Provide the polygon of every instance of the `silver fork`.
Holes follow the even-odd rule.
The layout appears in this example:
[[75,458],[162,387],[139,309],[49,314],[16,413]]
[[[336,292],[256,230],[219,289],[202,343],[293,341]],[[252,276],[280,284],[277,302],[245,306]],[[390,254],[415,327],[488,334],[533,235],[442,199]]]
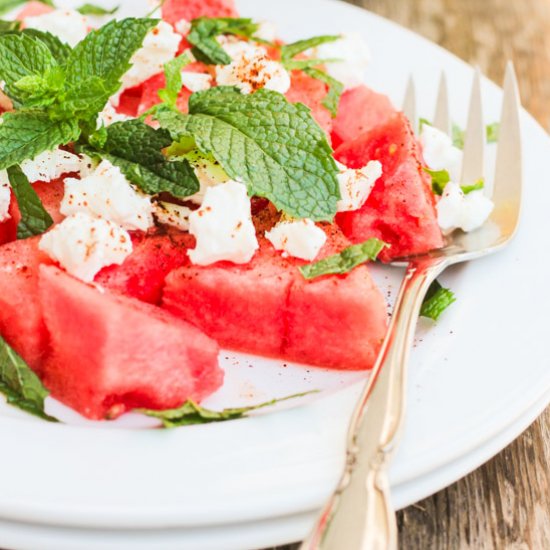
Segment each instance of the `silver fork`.
[[[502,249],[512,238],[516,232],[520,216],[522,177],[520,124],[519,117],[520,102],[513,66],[509,62],[506,73],[493,193],[494,210],[489,220],[478,230],[468,234],[456,232],[449,237],[445,247],[427,254],[407,259],[407,267],[384,344],[370,378],[361,395],[349,427],[346,465],[340,483],[324,508],[311,534],[301,546],[301,550],[381,550],[397,548],[397,529],[395,513],[391,505],[387,471],[391,457],[399,441],[405,409],[408,358],[422,302],[431,283],[450,265],[479,258]],[[485,145],[485,130],[482,119],[480,75],[478,70],[474,78],[465,140],[462,183],[470,183],[483,175],[483,153]],[[449,132],[450,126],[446,83],[443,77],[440,87],[434,121],[440,129]],[[405,106],[411,119],[415,125],[414,85],[409,84]]]

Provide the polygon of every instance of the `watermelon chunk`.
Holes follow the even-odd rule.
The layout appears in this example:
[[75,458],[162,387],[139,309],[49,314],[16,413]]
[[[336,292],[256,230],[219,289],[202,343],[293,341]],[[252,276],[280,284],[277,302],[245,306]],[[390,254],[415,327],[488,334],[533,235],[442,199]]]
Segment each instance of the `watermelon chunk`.
[[337,116],[333,122],[332,143],[335,148],[346,142],[356,139],[360,135],[387,121],[397,113],[387,96],[376,92],[363,85],[347,91],[342,95]]
[[[304,262],[282,258],[265,239],[260,238],[260,249],[251,262],[243,266],[221,263],[206,267],[189,266],[178,269],[167,276],[162,306],[178,316],[194,324],[224,347],[256,354],[293,360],[315,365],[344,369],[367,369],[372,367],[386,329],[386,311],[383,298],[370,278],[367,268],[359,268],[353,276],[331,277],[310,282],[304,279],[296,267]],[[348,244],[335,226],[328,226],[327,231],[333,234],[321,254],[326,255]]]
[[327,86],[322,82],[311,77],[302,71],[292,71],[291,78],[291,86],[286,95],[287,100],[292,103],[301,102],[311,109],[311,113],[317,122],[330,137],[333,124],[332,115],[322,103],[327,93]]
[[37,1],[30,1],[25,4],[21,11],[17,14],[16,19],[23,22],[25,18],[38,16],[46,14],[54,10],[54,8],[50,6],[43,2]]
[[189,264],[187,250],[190,246],[194,246],[194,239],[188,234],[184,233],[146,235],[140,233],[132,235],[133,251],[121,265],[108,266],[99,272],[94,280],[97,285],[118,293],[133,297],[146,302],[156,304],[160,302],[162,289],[167,274],[174,269]]
[[198,330],[157,307],[130,298],[102,292],[75,279],[53,266],[41,266],[39,278],[40,295],[46,326],[50,334],[50,351],[44,363],[41,376],[45,385],[56,398],[91,419],[112,418],[134,408],[164,409],[177,407],[188,399],[200,400],[217,389],[222,384],[223,374],[217,363],[218,345]]
[[23,358],[33,370],[40,372],[40,366],[47,346],[48,336],[43,320],[38,293],[38,268],[41,263],[51,263],[48,257],[38,249],[39,236],[28,239],[15,241],[4,245],[0,247],[0,332],[5,339]]
[[170,24],[175,25],[182,20],[190,21],[199,17],[238,17],[238,13],[235,6],[234,0],[166,0],[162,5],[162,18]]
[[376,237],[390,244],[380,255],[380,260],[387,261],[401,257],[422,253],[441,247],[444,243],[442,234],[438,225],[434,199],[429,175],[423,171],[418,143],[407,119],[402,113],[398,113],[387,122],[361,135],[356,139],[340,146],[335,152],[335,158],[350,168],[360,168],[370,160],[378,160],[382,163],[383,173],[377,182],[363,207],[356,211],[337,214],[337,221],[348,238],[354,242],[362,242],[372,237]]

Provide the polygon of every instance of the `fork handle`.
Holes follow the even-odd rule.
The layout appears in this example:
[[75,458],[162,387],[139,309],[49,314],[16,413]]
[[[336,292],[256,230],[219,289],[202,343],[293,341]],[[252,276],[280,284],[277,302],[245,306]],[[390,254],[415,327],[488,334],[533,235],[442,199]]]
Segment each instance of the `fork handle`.
[[413,341],[417,320],[423,300],[430,285],[446,266],[445,260],[429,258],[409,263],[394,309],[393,317],[375,367],[355,410],[349,429],[346,466],[338,487],[325,506],[311,534],[301,546],[301,550],[392,550],[397,548],[397,530],[395,514],[390,501],[390,492],[387,470],[403,421],[405,406],[408,358]]

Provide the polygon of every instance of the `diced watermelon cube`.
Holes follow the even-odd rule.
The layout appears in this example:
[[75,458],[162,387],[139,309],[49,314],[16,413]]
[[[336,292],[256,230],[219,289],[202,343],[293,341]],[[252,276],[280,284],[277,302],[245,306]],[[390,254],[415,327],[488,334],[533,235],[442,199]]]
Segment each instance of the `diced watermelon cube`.
[[395,109],[386,95],[380,94],[363,85],[346,92],[342,95],[337,116],[333,121],[332,142],[335,148],[346,142],[356,139],[360,135],[386,122],[397,113]]
[[41,266],[39,280],[40,295],[46,326],[50,334],[50,351],[43,365],[42,380],[54,397],[91,419],[112,418],[134,408],[168,409],[179,406],[189,399],[200,400],[214,391],[221,385],[224,376],[217,362],[218,345],[194,327],[158,308],[134,299],[102,292],[73,278],[54,266]]
[[162,18],[169,23],[175,25],[182,20],[190,21],[199,17],[239,17],[235,5],[234,0],[166,0],[162,5]]
[[48,336],[43,320],[38,293],[38,268],[41,263],[51,263],[48,257],[38,249],[39,236],[28,239],[20,240],[0,246],[0,333],[5,339],[23,358],[33,370],[40,372],[40,366],[47,346]]
[[335,158],[350,168],[360,168],[371,160],[379,160],[383,168],[382,176],[377,181],[368,199],[360,210],[338,214],[337,221],[348,238],[354,242],[362,242],[372,237],[376,237],[392,245],[381,253],[380,258],[385,261],[400,257],[423,253],[441,247],[444,243],[442,234],[438,225],[434,199],[429,175],[423,171],[418,143],[407,119],[402,113],[398,113],[387,122],[361,135],[356,139],[340,146],[335,152]]

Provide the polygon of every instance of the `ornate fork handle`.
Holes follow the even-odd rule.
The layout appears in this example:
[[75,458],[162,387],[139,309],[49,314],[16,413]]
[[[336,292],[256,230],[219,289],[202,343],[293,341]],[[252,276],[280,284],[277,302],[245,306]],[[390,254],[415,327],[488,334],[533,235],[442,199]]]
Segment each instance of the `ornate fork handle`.
[[312,533],[302,546],[301,550],[372,550],[397,548],[397,529],[394,512],[391,505],[387,470],[403,421],[405,406],[408,359],[422,302],[431,283],[450,263],[448,258],[425,258],[409,264],[394,309],[392,320],[376,365],[359,401],[350,425],[348,436],[347,461],[344,473],[336,490],[325,507]]

